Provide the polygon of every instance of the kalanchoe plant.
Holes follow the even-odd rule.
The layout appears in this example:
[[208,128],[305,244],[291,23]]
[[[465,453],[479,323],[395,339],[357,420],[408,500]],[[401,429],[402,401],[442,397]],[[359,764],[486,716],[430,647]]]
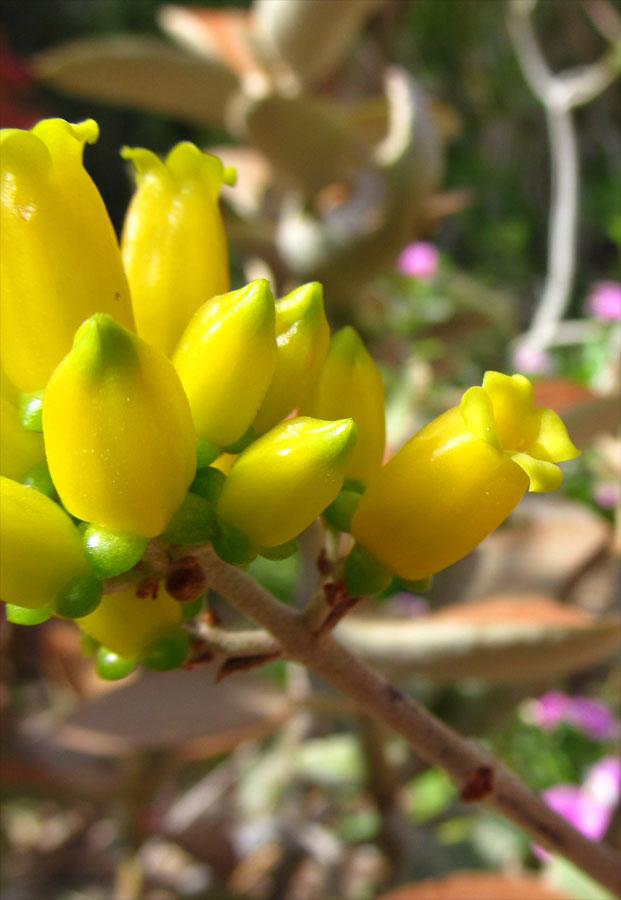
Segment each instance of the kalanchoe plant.
[[[83,144],[97,137],[97,124],[46,120],[27,133],[13,128],[3,133],[3,334],[7,372],[3,380],[3,488],[2,541],[8,563],[1,597],[14,607],[46,608],[79,621],[83,629],[117,657],[139,660],[150,644],[181,626],[180,604],[159,585],[180,549],[212,545],[225,561],[244,565],[260,552],[277,559],[295,551],[297,537],[323,512],[332,530],[351,531],[357,543],[347,561],[340,560],[351,593],[375,592],[393,578],[424,579],[466,554],[510,513],[526,489],[551,490],[561,482],[557,461],[577,453],[556,413],[532,408],[532,387],[524,377],[487,373],[482,386],[468,390],[459,406],[430,423],[382,467],[385,435],[383,379],[355,330],[349,326],[329,337],[321,285],[312,281],[275,301],[268,282],[260,279],[230,292],[226,241],[218,208],[218,189],[235,174],[187,142],[174,147],[163,163],[147,149],[122,150],[137,171],[137,189],[129,208],[119,251],[105,208],[81,161]],[[136,577],[123,592],[109,594],[96,610],[103,583],[130,570]],[[181,638],[154,654],[156,669],[184,656]],[[142,557],[152,538],[158,538],[164,561],[152,571]],[[102,651],[97,670],[117,678],[131,666],[113,665]],[[45,562],[29,572],[29,558]]]
[[[186,143],[174,149],[161,165],[148,151],[125,151],[139,170],[139,186],[124,230],[123,253],[132,292],[131,301],[120,251],[100,196],[81,163],[83,145],[98,135],[94,121],[73,125],[52,118],[26,132],[15,129],[2,133],[2,394],[3,458],[0,534],[3,567],[0,594],[13,624],[39,624],[51,615],[77,620],[101,678],[122,679],[139,664],[161,671],[195,664],[222,652],[221,674],[240,669],[239,649],[244,667],[281,655],[307,665],[385,725],[402,735],[426,760],[445,766],[469,799],[478,798],[477,773],[490,771],[488,757],[387,683],[329,634],[356,601],[352,593],[377,591],[392,578],[423,579],[460,558],[503,521],[526,490],[552,490],[562,481],[556,462],[578,454],[554,412],[533,408],[531,385],[525,377],[487,373],[482,386],[468,389],[459,405],[426,426],[382,466],[384,439],[383,387],[376,366],[352,328],[336,333],[329,348],[321,287],[313,281],[276,301],[264,279],[229,291],[225,242],[218,216],[217,187],[233,175]],[[562,851],[607,885],[616,884],[617,870],[606,850],[597,850],[495,762],[493,804],[549,849]],[[318,569],[324,580],[304,611],[293,610],[259,586],[242,569],[258,554],[281,560],[296,550],[297,539],[322,513],[331,531],[331,557],[320,554]],[[208,586],[265,629],[245,635],[210,626],[199,615]],[[179,248],[196,239],[190,263]]]

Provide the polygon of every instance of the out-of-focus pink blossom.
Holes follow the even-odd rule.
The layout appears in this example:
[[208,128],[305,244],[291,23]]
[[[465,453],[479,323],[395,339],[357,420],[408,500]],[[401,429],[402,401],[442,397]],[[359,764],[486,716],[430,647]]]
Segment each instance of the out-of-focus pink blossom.
[[416,279],[427,280],[431,278],[437,271],[439,254],[437,249],[433,244],[426,242],[415,242],[406,246],[401,253],[398,259],[397,267],[404,274]]
[[553,368],[552,360],[550,356],[546,351],[525,345],[517,347],[513,354],[513,367],[519,371],[535,374],[546,374],[551,372]]
[[594,497],[598,505],[605,509],[613,509],[619,502],[621,492],[621,488],[619,484],[615,482],[601,482],[595,489]]
[[594,285],[588,298],[587,305],[589,314],[596,318],[605,321],[617,321],[621,319],[621,282],[609,280],[599,282]]
[[618,720],[605,704],[599,700],[583,696],[572,697],[556,691],[550,691],[528,704],[527,711],[527,716],[529,720],[544,730],[551,730],[561,722],[570,723],[590,737],[596,740],[607,740],[614,736],[618,728]]
[[[603,838],[613,815],[621,793],[621,760],[615,757],[605,757],[589,769],[582,785],[564,784],[556,785],[542,792],[542,796],[548,806],[568,821],[579,831],[592,840],[598,841]],[[534,845],[533,850],[541,860],[549,859],[549,854],[539,846]]]

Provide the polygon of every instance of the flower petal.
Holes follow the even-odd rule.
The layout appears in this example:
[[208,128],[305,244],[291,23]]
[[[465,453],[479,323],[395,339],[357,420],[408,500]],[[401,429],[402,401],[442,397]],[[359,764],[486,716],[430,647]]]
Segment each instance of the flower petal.
[[525,453],[517,452],[511,454],[511,458],[526,474],[530,478],[529,492],[548,492],[554,490],[559,487],[562,482],[562,472],[554,463],[535,458]]
[[502,449],[494,416],[494,408],[491,399],[483,387],[475,386],[467,390],[461,399],[460,411],[465,424],[472,435],[483,440],[501,452]]
[[580,451],[576,448],[569,437],[566,427],[557,413],[550,409],[538,408],[534,410],[534,416],[539,425],[539,429],[535,439],[527,449],[530,454],[540,459],[555,462],[571,459],[580,455]]

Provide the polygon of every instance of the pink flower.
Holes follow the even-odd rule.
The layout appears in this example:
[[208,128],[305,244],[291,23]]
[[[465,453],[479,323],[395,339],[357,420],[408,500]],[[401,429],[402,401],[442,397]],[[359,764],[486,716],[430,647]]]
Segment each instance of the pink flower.
[[620,486],[615,482],[601,482],[595,489],[595,499],[598,505],[605,509],[612,509],[616,507],[619,502],[620,496]]
[[518,371],[535,374],[546,374],[551,372],[553,368],[552,361],[550,355],[543,350],[537,349],[526,345],[522,345],[517,347],[513,354],[513,365]]
[[433,244],[425,242],[416,242],[408,245],[404,248],[399,257],[397,265],[398,269],[404,274],[416,279],[425,280],[430,279],[436,272],[438,265],[438,252],[436,248]]
[[608,280],[595,283],[593,287],[588,299],[587,304],[589,314],[598,319],[609,322],[621,320],[621,282]]
[[583,696],[572,697],[556,691],[552,691],[544,694],[528,706],[528,716],[530,720],[544,730],[550,730],[554,728],[561,722],[566,722],[571,724],[588,736],[595,740],[609,740],[616,734],[618,727],[617,719],[607,706],[602,702],[596,699]]

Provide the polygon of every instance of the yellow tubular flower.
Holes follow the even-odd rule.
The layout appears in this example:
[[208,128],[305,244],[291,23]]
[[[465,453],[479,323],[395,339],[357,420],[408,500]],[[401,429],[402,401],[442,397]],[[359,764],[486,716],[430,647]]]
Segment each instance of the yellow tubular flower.
[[259,279],[240,289],[210,299],[197,311],[187,327],[173,356],[173,361],[189,400],[197,433],[202,438],[224,448],[234,444],[251,426],[270,383],[276,362],[275,317],[274,301],[267,280]]
[[60,591],[76,576],[88,572],[88,567],[81,549],[81,536],[70,518],[59,505],[41,493],[4,477],[0,477],[0,547],[2,562],[0,573],[0,597],[5,602],[32,609],[53,605]]
[[562,475],[555,463],[578,455],[559,416],[551,410],[533,408],[532,384],[522,375],[507,376],[496,372],[487,372],[482,387],[469,388],[459,405],[437,418],[412,437],[372,479],[352,520],[352,535],[375,559],[400,577],[413,580],[424,579],[468,554],[509,515],[526,491],[550,491],[561,485]]
[[226,169],[218,158],[202,152],[194,144],[183,142],[174,147],[163,161],[148,149],[124,147],[120,154],[132,162],[136,172],[137,189],[127,212],[121,242],[122,254],[131,290],[132,305],[138,334],[167,355],[171,355],[189,319],[208,298],[229,290],[229,277],[227,243],[218,204],[218,195],[223,182],[231,183],[233,172]]
[[188,403],[172,363],[161,353],[119,325],[109,316],[97,314],[88,319],[77,332],[72,349],[55,371],[46,390],[43,405],[43,431],[50,474],[65,506],[76,517],[113,530],[151,537],[160,534],[171,516],[180,505],[194,476],[196,463],[195,436]]
[[101,196],[82,164],[83,146],[98,139],[98,127],[92,119],[72,126],[59,118],[38,122],[31,131],[5,129],[0,136],[2,171],[1,220],[2,248],[1,271],[2,315],[0,333],[2,359],[8,375],[21,391],[31,391],[44,388],[53,370],[70,348],[73,336],[79,325],[94,312],[110,313],[128,327],[133,327],[128,288],[115,235]]
[[275,319],[277,348],[276,366],[272,380],[254,423],[257,433],[262,434],[282,419],[305,399],[320,371],[325,358],[329,342],[329,326],[325,317],[322,286],[317,282],[312,282],[296,289],[275,303],[276,315]]
[[302,417],[283,422],[258,439],[243,452],[234,464],[224,484],[217,508],[218,515],[226,523],[243,532],[260,547],[271,547],[287,542],[303,531],[335,498],[341,488],[356,439],[356,427],[351,419],[328,421]]
[[385,399],[382,378],[374,362],[354,328],[347,326],[333,335],[324,366],[308,398],[300,407],[300,414],[328,419],[343,417],[353,417],[358,429],[358,441],[347,470],[346,475],[366,484],[381,465],[385,441]]
[[161,583],[155,592],[155,596],[150,592],[145,596],[139,596],[134,589],[104,595],[98,608],[93,612],[79,619],[78,623],[81,629],[104,646],[123,657],[131,657],[139,654],[173,626],[178,624],[182,617],[182,605],[168,594]]
[[23,428],[17,407],[5,396],[0,393],[0,475],[19,481],[35,466],[42,464],[45,460],[43,438],[41,434],[28,431]]

